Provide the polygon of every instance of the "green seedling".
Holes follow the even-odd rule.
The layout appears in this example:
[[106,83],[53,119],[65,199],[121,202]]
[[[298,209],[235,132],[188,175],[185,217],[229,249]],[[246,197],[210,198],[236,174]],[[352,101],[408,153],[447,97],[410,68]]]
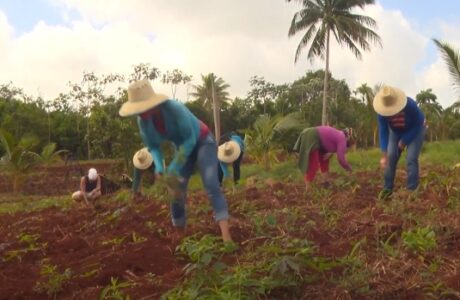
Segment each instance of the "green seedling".
[[102,241],[101,243],[103,246],[108,245],[119,245],[123,243],[126,238],[127,237],[115,237],[115,238],[107,240]]
[[110,285],[109,285],[102,289],[102,290],[99,296],[99,300],[129,300],[131,299],[129,295],[125,295],[121,290],[121,289],[131,287],[133,283],[125,282],[118,282],[118,279],[113,277],[112,276]]
[[410,251],[414,253],[422,256],[427,252],[437,247],[436,236],[435,232],[429,227],[425,227],[423,228],[418,228],[414,230],[407,231],[402,233],[402,238],[404,246]]
[[49,296],[53,296],[56,300],[56,295],[63,290],[63,285],[71,279],[71,271],[68,267],[62,274],[57,271],[57,266],[46,263],[41,266],[40,273],[42,277],[43,281],[37,282],[34,289],[39,292],[46,292]]
[[132,234],[132,241],[136,244],[141,243],[147,241],[147,238],[136,234],[134,231]]

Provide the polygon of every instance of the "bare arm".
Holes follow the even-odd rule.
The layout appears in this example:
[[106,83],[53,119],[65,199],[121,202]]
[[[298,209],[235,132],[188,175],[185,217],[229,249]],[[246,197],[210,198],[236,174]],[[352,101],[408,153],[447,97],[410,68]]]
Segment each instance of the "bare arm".
[[86,194],[86,182],[85,177],[82,177],[80,183],[80,190],[82,193],[84,200],[87,205],[89,205],[89,204]]

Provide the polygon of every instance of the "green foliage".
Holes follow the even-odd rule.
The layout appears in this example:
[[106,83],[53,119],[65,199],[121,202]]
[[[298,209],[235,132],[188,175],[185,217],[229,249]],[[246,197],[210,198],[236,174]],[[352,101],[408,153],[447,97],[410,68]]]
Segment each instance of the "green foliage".
[[402,239],[405,247],[413,253],[422,255],[431,250],[437,247],[436,236],[435,232],[429,227],[422,227],[411,230],[402,233]]
[[35,290],[39,292],[46,292],[50,296],[54,296],[54,299],[58,293],[62,291],[65,284],[67,282],[71,279],[72,273],[70,269],[67,267],[63,273],[58,273],[57,266],[49,264],[45,262],[41,265],[40,274],[42,277],[41,281],[36,283]]
[[264,166],[266,170],[269,170],[274,162],[278,162],[278,156],[281,152],[281,146],[276,144],[274,141],[275,134],[284,132],[287,129],[298,127],[301,123],[298,113],[293,113],[285,116],[280,115],[273,117],[266,115],[259,117],[253,125],[252,129],[246,132],[245,143],[247,145],[247,149],[246,153],[254,160]]
[[131,287],[132,285],[131,283],[127,282],[118,282],[118,278],[113,278],[112,276],[110,285],[107,286],[102,289],[100,294],[99,296],[99,300],[129,300],[131,299],[129,295],[125,295],[121,290],[121,289]]
[[69,152],[66,150],[60,150],[56,151],[56,143],[51,143],[49,144],[48,144],[43,148],[39,159],[41,164],[48,165],[49,165],[56,162],[61,161],[61,155]]

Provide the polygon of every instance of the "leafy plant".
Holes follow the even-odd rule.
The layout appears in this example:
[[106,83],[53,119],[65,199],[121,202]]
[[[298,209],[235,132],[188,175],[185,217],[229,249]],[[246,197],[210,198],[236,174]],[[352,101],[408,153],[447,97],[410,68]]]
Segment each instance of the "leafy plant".
[[126,288],[132,286],[132,284],[128,282],[118,282],[118,279],[116,278],[111,277],[111,284],[103,288],[99,296],[99,300],[129,300],[131,299],[129,295],[125,295],[120,289]]
[[0,165],[11,174],[13,185],[13,192],[19,192],[27,175],[32,169],[38,165],[39,161],[39,155],[34,152],[28,150],[28,146],[21,143],[24,140],[17,142],[11,134],[3,129],[0,129],[0,142],[6,154],[0,159]]
[[61,155],[69,152],[66,150],[60,150],[56,151],[56,143],[49,143],[43,147],[42,151],[39,156],[39,159],[38,157],[40,163],[45,165],[49,165],[56,162],[61,160]]
[[428,251],[435,249],[437,245],[435,232],[429,227],[425,227],[421,228],[418,228],[414,230],[407,231],[402,233],[402,238],[404,246],[409,250],[416,254],[420,254],[422,255]]
[[57,266],[48,264],[49,263],[44,263],[41,267],[40,271],[40,275],[44,278],[44,281],[37,282],[36,287],[35,285],[35,290],[39,292],[46,292],[50,296],[54,296],[55,299],[58,293],[63,290],[64,284],[70,280],[71,276],[71,270],[67,267],[63,273],[59,273],[57,270]]
[[136,234],[134,231],[132,234],[132,241],[136,244],[141,243],[147,241],[147,238]]

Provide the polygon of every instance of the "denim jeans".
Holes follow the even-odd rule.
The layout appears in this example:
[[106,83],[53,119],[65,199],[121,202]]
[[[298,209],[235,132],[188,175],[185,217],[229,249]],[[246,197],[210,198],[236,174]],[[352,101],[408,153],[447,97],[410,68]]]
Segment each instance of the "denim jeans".
[[218,177],[218,171],[216,167],[218,162],[217,155],[217,148],[216,143],[212,134],[209,134],[205,137],[200,139],[197,143],[194,149],[190,155],[181,171],[182,181],[180,185],[180,192],[181,196],[173,200],[171,204],[171,212],[173,225],[179,227],[185,226],[186,222],[186,199],[188,182],[197,164],[203,184],[207,192],[207,194],[213,208],[216,221],[225,220],[229,218],[227,202],[220,188]]
[[[407,188],[410,190],[415,190],[419,183],[419,161],[418,161],[425,135],[425,129],[423,128],[409,145],[406,145],[407,154],[406,158],[407,164]],[[389,133],[389,138],[387,151],[388,159],[388,165],[385,170],[384,175],[384,188],[388,190],[392,190],[394,186],[394,180],[398,161],[402,153],[398,146],[400,139],[397,134],[395,134],[390,128]]]

